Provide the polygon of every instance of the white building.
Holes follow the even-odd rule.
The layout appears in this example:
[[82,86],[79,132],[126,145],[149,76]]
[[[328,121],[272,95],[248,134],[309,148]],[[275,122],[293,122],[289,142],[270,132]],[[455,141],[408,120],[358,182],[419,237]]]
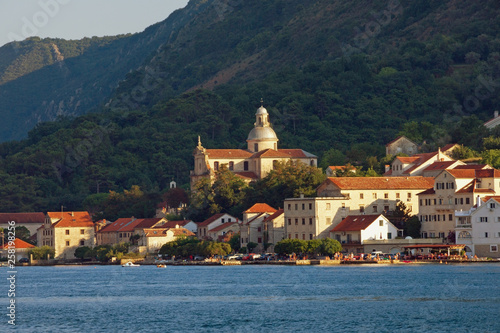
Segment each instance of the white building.
[[456,223],[455,231],[456,243],[466,245],[465,251],[471,254],[480,257],[500,258],[499,248],[500,244],[500,196],[494,196],[492,197],[487,197],[482,200],[478,198],[477,205],[466,211],[455,211]]

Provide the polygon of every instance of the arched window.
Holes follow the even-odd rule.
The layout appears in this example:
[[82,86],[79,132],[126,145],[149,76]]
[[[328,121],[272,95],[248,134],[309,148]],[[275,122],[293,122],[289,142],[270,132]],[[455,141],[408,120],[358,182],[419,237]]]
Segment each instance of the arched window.
[[310,162],[310,166],[313,166],[314,168],[315,164],[314,160],[311,160]]
[[254,146],[254,151],[257,152],[259,151],[258,147],[258,143],[255,143]]

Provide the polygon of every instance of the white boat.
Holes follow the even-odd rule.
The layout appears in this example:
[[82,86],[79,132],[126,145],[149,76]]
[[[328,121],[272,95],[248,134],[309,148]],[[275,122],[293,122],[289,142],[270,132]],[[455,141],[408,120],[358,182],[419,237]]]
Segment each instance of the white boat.
[[121,266],[123,267],[136,267],[140,266],[139,264],[135,264],[129,261],[129,262],[126,263]]

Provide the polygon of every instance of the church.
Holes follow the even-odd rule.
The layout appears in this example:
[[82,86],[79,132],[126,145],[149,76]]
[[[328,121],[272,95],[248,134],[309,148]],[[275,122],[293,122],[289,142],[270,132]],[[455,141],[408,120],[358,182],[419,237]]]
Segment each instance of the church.
[[247,139],[247,149],[207,149],[202,146],[200,138],[198,140],[198,145],[194,151],[194,170],[190,173],[191,183],[191,189],[193,189],[195,183],[202,178],[207,177],[214,178],[216,172],[221,166],[225,164],[229,170],[233,172],[238,176],[249,182],[263,178],[273,169],[275,164],[279,161],[297,161],[312,166],[317,166],[317,156],[300,149],[278,149],[278,138],[269,121],[269,113],[262,105],[256,112],[256,121],[253,128],[250,132]]

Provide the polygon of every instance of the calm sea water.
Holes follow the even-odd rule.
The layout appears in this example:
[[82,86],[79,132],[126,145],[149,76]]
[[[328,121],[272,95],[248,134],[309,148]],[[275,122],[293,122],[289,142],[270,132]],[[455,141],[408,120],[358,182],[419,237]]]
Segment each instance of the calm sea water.
[[[19,267],[17,274],[16,332],[290,332],[500,332],[500,264],[474,264],[469,265],[347,266],[326,267],[246,266],[216,267],[168,267],[164,269],[148,266],[126,268],[106,266],[76,267]],[[1,289],[2,321],[1,327],[7,327],[7,281],[2,277]],[[1,269],[2,276],[7,277],[6,267]]]

